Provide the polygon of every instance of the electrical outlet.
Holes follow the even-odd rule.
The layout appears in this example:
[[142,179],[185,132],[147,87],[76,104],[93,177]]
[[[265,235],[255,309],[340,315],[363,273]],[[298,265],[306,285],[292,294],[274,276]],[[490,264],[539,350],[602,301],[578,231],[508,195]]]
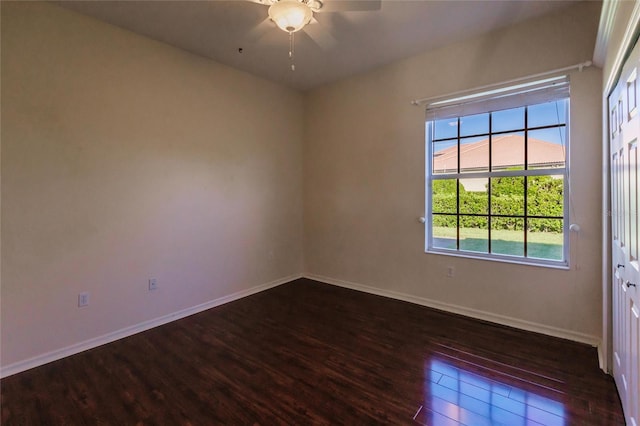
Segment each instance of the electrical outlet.
[[149,291],[156,290],[157,288],[157,279],[155,278],[150,278],[148,281],[148,287]]
[[452,278],[450,277],[454,277],[454,268],[450,266],[450,267],[447,268],[447,277]]
[[78,307],[83,307],[88,306],[89,302],[89,293],[87,292],[83,292],[78,294]]

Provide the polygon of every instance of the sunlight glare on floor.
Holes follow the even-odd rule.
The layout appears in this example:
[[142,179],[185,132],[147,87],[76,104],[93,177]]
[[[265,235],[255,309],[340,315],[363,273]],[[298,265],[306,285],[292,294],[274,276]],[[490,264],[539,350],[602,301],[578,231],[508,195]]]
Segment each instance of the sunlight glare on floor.
[[439,359],[433,359],[425,365],[425,407],[414,420],[420,423],[432,426],[449,426],[460,424],[479,426],[496,426],[500,425],[517,426],[566,426],[565,406],[560,402],[521,388],[492,379],[483,377],[475,372],[470,372]]

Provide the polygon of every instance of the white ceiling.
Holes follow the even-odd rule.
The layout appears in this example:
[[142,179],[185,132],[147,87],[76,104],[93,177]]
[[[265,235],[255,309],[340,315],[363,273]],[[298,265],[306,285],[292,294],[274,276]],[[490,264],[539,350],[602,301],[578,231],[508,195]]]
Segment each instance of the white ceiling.
[[[574,3],[574,1],[555,1],[525,0],[519,1],[477,0],[471,1],[383,0],[380,10],[361,12],[322,12],[314,14],[318,22],[308,26],[308,31],[316,35],[315,39],[321,41],[322,47],[305,32],[295,33],[295,71],[291,71],[288,55],[289,36],[270,21],[265,22],[268,7],[246,0],[214,1],[170,1],[65,1],[57,3],[67,8],[228,65],[300,90],[306,90],[404,58],[418,53],[552,12]],[[326,40],[336,40],[332,45],[327,45]],[[342,0],[324,0],[325,4]]]

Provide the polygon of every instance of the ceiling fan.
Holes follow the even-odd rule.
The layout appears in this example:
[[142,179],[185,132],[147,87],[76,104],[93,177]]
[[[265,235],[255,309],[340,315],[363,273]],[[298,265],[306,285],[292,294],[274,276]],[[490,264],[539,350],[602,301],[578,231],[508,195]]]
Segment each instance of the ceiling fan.
[[[263,0],[248,0],[248,1],[268,6],[268,17],[251,32],[250,36],[257,38],[262,33],[271,28],[272,22],[279,28],[289,34],[290,41],[289,52],[289,57],[293,62],[294,33],[304,29],[305,33],[311,37],[317,44],[326,49],[335,44],[335,39],[328,32],[313,26],[306,26],[310,23],[317,24],[314,13],[329,12],[372,11],[381,9],[381,0]],[[295,66],[292,61],[291,69],[295,71]]]

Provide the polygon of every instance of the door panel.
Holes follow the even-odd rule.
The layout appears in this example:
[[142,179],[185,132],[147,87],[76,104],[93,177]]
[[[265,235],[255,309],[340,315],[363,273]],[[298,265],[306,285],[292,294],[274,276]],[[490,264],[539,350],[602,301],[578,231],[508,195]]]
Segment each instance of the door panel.
[[640,203],[638,189],[640,177],[638,171],[638,141],[640,134],[640,119],[637,113],[638,85],[636,79],[640,53],[640,48],[636,46],[623,67],[621,78],[608,98],[609,114],[609,131],[611,175],[612,241],[612,267],[613,372],[628,425],[640,426],[640,289],[640,225],[638,221]]

